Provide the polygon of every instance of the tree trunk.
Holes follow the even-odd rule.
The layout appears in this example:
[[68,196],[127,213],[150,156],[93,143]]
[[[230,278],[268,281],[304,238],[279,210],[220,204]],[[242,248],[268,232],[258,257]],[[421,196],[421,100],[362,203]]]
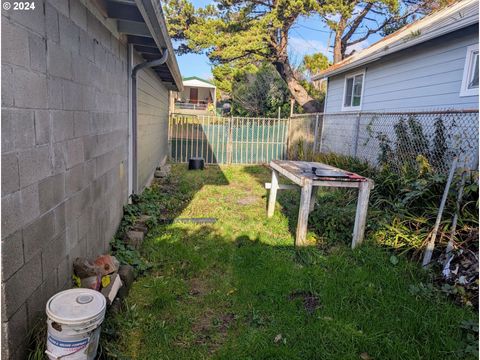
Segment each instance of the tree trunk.
[[304,87],[300,83],[295,76],[294,72],[289,63],[287,58],[283,61],[279,60],[274,63],[275,67],[282,78],[286,83],[289,90],[295,101],[301,105],[305,112],[309,113],[321,111],[319,102],[309,95]]
[[340,62],[344,57],[344,53],[346,49],[343,41],[342,40],[343,35],[346,25],[346,21],[342,16],[337,24],[337,26],[335,32],[335,36],[333,54],[333,62],[334,64]]

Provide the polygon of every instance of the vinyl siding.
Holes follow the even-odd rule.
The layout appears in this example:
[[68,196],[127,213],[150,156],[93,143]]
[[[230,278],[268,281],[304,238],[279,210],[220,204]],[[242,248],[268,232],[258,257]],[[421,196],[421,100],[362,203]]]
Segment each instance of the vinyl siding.
[[168,151],[168,118],[169,92],[152,69],[145,69],[138,72],[137,89],[137,103],[138,115],[137,119],[138,173],[138,186],[141,192],[148,184],[157,166],[166,162]]
[[[462,79],[467,47],[478,42],[478,25],[467,28],[389,56],[376,62],[369,64],[365,67],[366,71],[361,111],[389,111],[443,109],[478,109],[478,96],[464,97],[459,96]],[[345,73],[329,78],[326,106],[326,113],[340,112],[342,107]],[[351,72],[362,70],[364,68],[359,68]]]

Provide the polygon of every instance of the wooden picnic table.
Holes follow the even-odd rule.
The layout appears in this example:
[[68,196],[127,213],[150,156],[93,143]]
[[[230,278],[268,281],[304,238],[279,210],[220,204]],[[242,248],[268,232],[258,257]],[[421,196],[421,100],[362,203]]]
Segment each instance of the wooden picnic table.
[[[355,220],[352,239],[352,248],[354,248],[363,241],[367,214],[370,191],[374,186],[373,180],[364,177],[326,164],[314,162],[298,161],[275,160],[270,163],[272,171],[272,178],[271,183],[266,183],[266,188],[270,190],[268,205],[267,216],[272,217],[274,212],[277,190],[296,188],[298,185],[301,189],[301,195],[295,242],[295,246],[305,246],[309,213],[314,210],[316,194],[319,187],[359,188]],[[292,181],[295,185],[279,184],[279,175],[282,175]],[[318,173],[324,173],[320,177],[311,170],[316,167]]]

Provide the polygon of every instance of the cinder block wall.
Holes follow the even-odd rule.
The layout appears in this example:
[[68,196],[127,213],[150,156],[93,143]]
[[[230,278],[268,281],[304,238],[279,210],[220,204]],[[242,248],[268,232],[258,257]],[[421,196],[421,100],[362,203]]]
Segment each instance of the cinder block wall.
[[[168,143],[169,91],[158,78],[152,69],[147,69],[139,72],[137,79],[137,107],[138,113],[137,117],[138,141],[138,185],[141,190],[146,186],[151,179],[154,171],[157,166],[163,164],[167,161],[168,151]],[[140,57],[136,56],[134,61],[138,63],[142,61]]]
[[122,206],[127,200],[127,138],[128,127],[127,48],[78,0],[35,0],[35,11],[2,11],[2,253],[2,358],[23,358],[25,349],[25,336],[32,323],[43,313],[47,299],[57,291],[70,285],[72,259],[78,256],[94,256],[106,250],[122,216]]

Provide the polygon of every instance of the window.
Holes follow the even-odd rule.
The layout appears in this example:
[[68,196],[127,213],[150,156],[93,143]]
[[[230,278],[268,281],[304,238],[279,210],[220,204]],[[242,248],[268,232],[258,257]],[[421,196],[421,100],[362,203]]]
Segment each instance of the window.
[[460,94],[461,97],[468,96],[478,96],[479,92],[479,49],[478,44],[467,47],[467,56],[466,57]]
[[342,107],[342,111],[360,110],[361,106],[365,73],[363,72],[345,76],[345,82],[344,97]]

